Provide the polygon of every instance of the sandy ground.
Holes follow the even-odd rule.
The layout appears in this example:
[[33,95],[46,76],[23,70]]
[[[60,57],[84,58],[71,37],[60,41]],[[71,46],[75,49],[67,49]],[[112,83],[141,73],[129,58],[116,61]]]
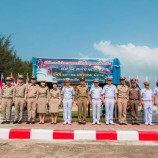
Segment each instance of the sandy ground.
[[12,140],[0,140],[0,158],[10,158],[8,157],[15,158],[68,158],[89,158],[87,157],[94,158],[147,158],[157,158],[158,156],[158,143],[154,142],[144,142],[122,141],[101,141],[103,142],[97,141],[48,141],[44,141]]

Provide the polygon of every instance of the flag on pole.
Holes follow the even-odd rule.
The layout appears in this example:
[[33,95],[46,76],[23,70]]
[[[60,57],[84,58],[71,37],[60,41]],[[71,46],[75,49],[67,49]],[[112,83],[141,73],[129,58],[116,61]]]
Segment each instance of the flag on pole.
[[136,83],[136,87],[140,89],[141,89],[140,84],[138,77],[137,75]]
[[0,89],[1,91],[4,85],[5,85],[3,73],[1,73],[0,84]]
[[156,80],[156,85],[158,88],[158,77]]
[[129,75],[129,85],[131,88],[131,77]]
[[29,77],[27,72],[26,83],[27,84],[29,84]]
[[12,79],[11,83],[12,85],[16,85],[17,84],[16,80],[12,74],[11,72],[11,79]]

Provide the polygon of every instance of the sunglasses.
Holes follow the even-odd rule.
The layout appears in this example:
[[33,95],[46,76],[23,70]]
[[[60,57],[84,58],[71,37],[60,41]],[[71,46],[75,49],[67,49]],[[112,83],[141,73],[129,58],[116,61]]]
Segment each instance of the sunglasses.
[[11,82],[11,80],[6,80],[6,82]]
[[23,78],[18,78],[21,80],[23,80]]

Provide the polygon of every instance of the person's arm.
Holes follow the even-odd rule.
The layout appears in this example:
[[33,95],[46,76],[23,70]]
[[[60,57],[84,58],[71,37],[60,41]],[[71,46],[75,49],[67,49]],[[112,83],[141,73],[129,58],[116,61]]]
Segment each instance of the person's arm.
[[50,96],[49,89],[47,86],[46,96],[47,94],[47,105],[49,102]]
[[73,86],[72,89],[72,97],[73,95],[72,99],[72,103],[74,103],[75,99],[75,92]]
[[116,105],[118,101],[118,91],[115,85],[115,94],[114,96],[115,102]]
[[27,102],[28,89],[28,85],[26,85],[25,94],[25,101]]
[[16,90],[16,86],[14,86],[13,91],[13,102],[15,102],[15,96]]
[[3,91],[3,87],[2,90],[0,92],[0,104],[2,104],[2,99]]
[[36,101],[36,105],[38,102],[39,94],[39,90],[37,90]]
[[89,102],[91,106],[92,104],[92,98],[91,93],[92,95],[92,87],[89,92]]
[[104,105],[105,103],[105,91],[104,86],[101,93],[102,97],[101,95],[102,104]]

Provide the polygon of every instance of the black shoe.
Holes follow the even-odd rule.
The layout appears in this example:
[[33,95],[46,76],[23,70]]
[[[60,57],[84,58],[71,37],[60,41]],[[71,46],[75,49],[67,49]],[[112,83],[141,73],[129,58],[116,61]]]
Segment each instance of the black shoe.
[[123,123],[118,123],[121,125],[123,125]]
[[135,122],[132,122],[132,125],[135,125]]
[[18,124],[21,124],[22,122],[22,120],[18,121]]
[[[35,124],[35,121],[30,122],[33,124]],[[42,124],[43,124],[43,123],[42,122]]]
[[83,123],[79,121],[78,124],[81,125]]
[[121,124],[126,125],[128,124],[125,122]]
[[39,122],[39,124],[42,124],[42,122]]
[[6,124],[7,121],[2,121],[1,124]]
[[140,123],[136,122],[135,123],[136,125],[140,125]]
[[54,124],[54,122],[51,122],[51,124]]
[[28,121],[27,122],[26,124],[30,124],[32,122]]
[[84,121],[81,123],[85,125],[87,123]]
[[13,124],[17,124],[18,122],[19,121],[14,121]]
[[10,124],[10,121],[7,121],[6,124]]

